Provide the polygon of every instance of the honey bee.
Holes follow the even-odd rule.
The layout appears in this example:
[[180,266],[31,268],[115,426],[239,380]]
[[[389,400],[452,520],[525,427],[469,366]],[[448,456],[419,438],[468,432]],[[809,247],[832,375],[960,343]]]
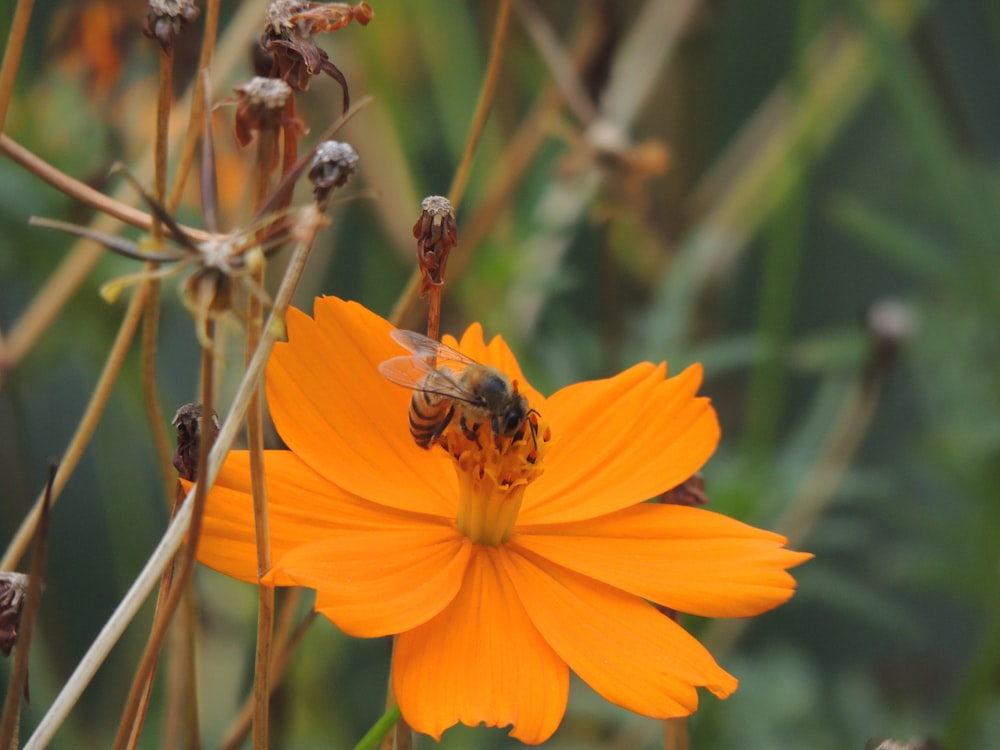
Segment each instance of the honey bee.
[[537,448],[537,412],[529,406],[527,399],[517,391],[517,385],[498,369],[478,362],[444,344],[415,332],[395,329],[390,336],[414,355],[390,358],[379,364],[379,372],[390,381],[414,390],[409,409],[409,425],[411,434],[418,445],[426,449],[439,440],[455,419],[464,436],[479,445],[479,431],[482,425],[488,423],[495,439],[507,438],[517,440],[523,438],[525,429],[529,430]]

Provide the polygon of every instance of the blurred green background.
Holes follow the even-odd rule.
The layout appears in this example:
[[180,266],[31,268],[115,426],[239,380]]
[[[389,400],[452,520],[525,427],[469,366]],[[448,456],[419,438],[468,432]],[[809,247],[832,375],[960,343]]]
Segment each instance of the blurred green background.
[[[547,392],[577,380],[608,375],[639,359],[668,360],[673,371],[699,360],[723,426],[723,443],[704,471],[713,509],[787,533],[816,559],[796,571],[800,590],[789,604],[734,631],[715,623],[685,620],[742,684],[725,703],[708,696],[691,723],[693,748],[860,749],[873,738],[933,735],[951,750],[1000,747],[1000,261],[1000,3],[991,0],[603,1],[522,3],[512,19],[495,106],[458,215],[459,237],[444,295],[444,331],[459,332],[474,319],[508,338],[534,384]],[[482,79],[498,3],[374,0],[375,20],[319,39],[350,82],[354,99],[371,93],[376,101],[342,134],[361,154],[356,188],[372,188],[380,197],[335,206],[296,300],[307,310],[318,293],[348,296],[388,316],[413,266],[411,228],[424,195],[448,193]],[[167,518],[142,400],[136,344],[89,447],[54,511],[47,581],[31,669],[32,704],[24,713],[26,738],[153,548]],[[67,173],[109,192],[122,180],[106,176],[113,161],[139,164],[152,139],[158,52],[138,31],[145,3],[38,1],[4,132]],[[125,307],[99,298],[101,283],[138,269],[126,259],[104,257],[24,359],[4,372],[0,400],[0,541],[10,538],[80,419]],[[274,748],[351,747],[381,712],[388,667],[388,644],[348,639],[322,619],[313,626],[275,699]],[[3,157],[0,161],[0,332],[8,333],[73,244],[68,237],[26,224],[32,214],[86,223],[92,214]],[[215,746],[251,681],[255,598],[254,589],[202,570],[201,712],[204,746]],[[53,748],[109,747],[151,617],[147,605],[58,735]],[[660,724],[621,711],[574,682],[566,718],[550,748],[652,748],[660,745]],[[171,280],[163,294],[159,377],[164,414],[196,398],[198,342]],[[231,226],[247,219],[241,193],[251,152],[238,154],[231,137],[232,107],[216,112],[224,220]],[[250,75],[249,35],[234,26],[254,2],[224,3],[221,34],[238,53],[233,68],[216,77],[217,100]],[[314,135],[339,115],[340,92],[332,81],[318,78],[297,101]],[[551,30],[556,52],[576,61],[577,107],[568,105],[530,31]],[[455,728],[441,742],[448,749],[517,747],[501,730]],[[178,48],[177,92],[194,74],[201,21]],[[243,358],[233,343],[220,399],[228,404]],[[159,689],[140,747],[160,747]],[[181,211],[183,221],[200,226],[196,195]],[[12,11],[0,10],[0,32],[5,40]]]

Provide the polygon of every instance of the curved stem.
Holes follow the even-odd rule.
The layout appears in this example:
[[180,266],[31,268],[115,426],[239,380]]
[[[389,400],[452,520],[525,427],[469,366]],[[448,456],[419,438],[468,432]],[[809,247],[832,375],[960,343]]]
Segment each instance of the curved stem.
[[35,0],[18,0],[17,6],[14,13],[0,71],[0,131],[5,123],[5,119],[11,97],[33,7]]

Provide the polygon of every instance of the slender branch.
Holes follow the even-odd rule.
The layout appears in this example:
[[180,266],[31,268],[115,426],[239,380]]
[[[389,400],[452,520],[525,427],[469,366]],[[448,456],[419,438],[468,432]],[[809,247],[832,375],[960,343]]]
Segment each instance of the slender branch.
[[[76,466],[94,431],[110,396],[111,390],[123,364],[126,352],[138,327],[149,286],[143,282],[130,301],[90,400],[62,458],[51,488],[52,500],[54,504]],[[16,532],[0,562],[0,570],[11,570],[15,568],[23,555],[38,522],[45,499],[46,492],[42,492]]]
[[[66,718],[85,688],[139,609],[187,535],[192,516],[193,498],[196,487],[192,489],[137,578],[67,681],[23,750],[43,750]],[[199,475],[199,483],[209,487],[213,484],[240,428],[250,400],[258,387],[266,363],[277,337],[284,331],[283,319],[302,273],[308,254],[321,222],[318,217],[309,214],[311,207],[304,210],[302,234],[303,239],[290,260],[259,345],[237,391],[231,408],[221,428],[212,450],[207,473]]]
[[[247,434],[254,515],[258,578],[262,578],[271,567],[271,552],[264,459],[264,430],[263,421],[264,399],[263,388],[259,386],[249,405],[247,413]],[[258,583],[258,608],[254,679],[253,750],[267,750],[269,735],[269,717],[271,657],[274,626],[274,587]],[[278,146],[277,132],[269,128],[258,131],[256,173],[253,203],[255,213],[265,203],[270,189],[270,167],[274,153]],[[246,351],[248,361],[260,340],[263,309],[261,300],[252,294],[247,300]],[[252,281],[262,287],[264,279],[263,263],[252,272]]]
[[34,0],[18,0],[17,6],[14,13],[0,71],[0,131],[2,131],[14,85],[34,4]]

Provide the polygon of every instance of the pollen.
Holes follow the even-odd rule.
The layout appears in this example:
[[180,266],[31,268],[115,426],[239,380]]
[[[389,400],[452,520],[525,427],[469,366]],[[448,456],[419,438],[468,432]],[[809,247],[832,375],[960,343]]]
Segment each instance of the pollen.
[[476,544],[496,546],[508,541],[512,535],[527,486],[542,474],[544,467],[543,459],[551,440],[551,431],[533,411],[512,437],[496,436],[487,424],[450,426],[436,441],[448,452],[454,461],[459,482],[459,499],[456,523],[458,530]]

